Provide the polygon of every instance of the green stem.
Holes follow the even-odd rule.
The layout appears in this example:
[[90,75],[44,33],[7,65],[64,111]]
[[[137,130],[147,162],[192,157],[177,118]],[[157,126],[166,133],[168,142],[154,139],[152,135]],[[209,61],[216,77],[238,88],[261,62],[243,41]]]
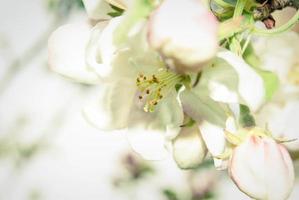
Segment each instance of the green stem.
[[234,13],[233,18],[236,18],[242,15],[244,9],[247,2],[247,0],[238,0],[236,5]]
[[256,35],[264,36],[268,36],[278,34],[285,32],[289,30],[298,22],[299,18],[299,9],[294,16],[285,24],[277,28],[269,30],[264,29],[254,28],[252,33]]

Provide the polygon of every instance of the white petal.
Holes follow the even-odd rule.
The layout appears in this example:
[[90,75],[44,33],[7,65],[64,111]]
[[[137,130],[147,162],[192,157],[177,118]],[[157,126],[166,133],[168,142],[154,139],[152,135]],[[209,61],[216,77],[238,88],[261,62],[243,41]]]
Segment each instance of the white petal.
[[265,90],[263,80],[254,70],[254,69],[249,66],[242,58],[229,51],[218,52],[218,57],[222,58],[230,64],[236,71],[238,73],[239,81],[238,89],[239,93],[246,103],[250,108],[252,111],[256,111],[261,105],[265,100]]
[[133,149],[143,157],[150,160],[159,160],[165,158],[166,155],[168,155],[167,147],[168,141],[176,137],[180,130],[180,126],[183,122],[183,112],[175,96],[170,95],[159,103],[154,112],[145,112],[142,105],[135,104],[131,111],[129,118],[128,140]]
[[262,37],[256,38],[255,42],[252,43],[254,47],[257,54],[261,60],[261,67],[264,69],[269,70],[273,72],[278,75],[282,83],[287,82],[288,75],[290,68],[298,63],[299,43],[299,38],[298,33],[292,32],[285,32],[285,33],[273,36],[274,37]]
[[142,156],[144,159],[151,160],[160,160],[164,159],[168,156],[168,152],[165,145],[165,139],[164,134],[166,133],[162,130],[146,129],[143,128],[145,127],[138,127],[134,128],[130,128],[127,133],[127,137],[132,149]]
[[116,48],[113,41],[113,34],[121,19],[121,17],[117,17],[110,20],[106,26],[106,22],[101,22],[99,23],[93,28],[89,43],[87,47],[86,57],[86,61],[89,67],[93,69],[96,73],[98,73],[100,77],[107,77],[112,74],[111,73],[113,69],[113,67],[111,63],[115,57],[116,52]]
[[99,81],[99,77],[92,70],[88,70],[87,66],[85,62],[85,49],[88,43],[91,27],[88,23],[80,23],[70,24],[62,26],[52,33],[49,39],[48,44],[48,60],[50,68],[54,71],[69,78],[71,78],[77,81],[87,83],[94,83]]
[[176,162],[179,167],[184,169],[193,168],[194,168],[200,165],[206,156],[207,150],[204,142],[197,126],[194,126],[190,127],[186,127],[182,128],[179,134],[173,141],[173,155]]
[[126,128],[128,125],[128,119],[135,95],[136,89],[135,83],[130,80],[125,79],[121,79],[111,83],[107,83],[102,86],[106,88],[102,93],[99,98],[91,98],[96,101],[90,102],[86,107],[83,112],[84,115],[88,121],[100,129],[105,130],[110,130]]
[[96,20],[103,19],[107,19],[108,17],[107,13],[108,13],[112,10],[108,3],[104,0],[83,0],[84,5],[86,10],[89,17],[90,18]]
[[267,125],[269,129],[272,133],[274,137],[281,138],[286,140],[290,140],[297,139],[291,142],[286,142],[285,144],[289,150],[294,151],[299,151],[299,132],[298,134],[299,126],[298,120],[299,116],[299,101],[290,101],[285,103],[287,104],[284,106],[278,105],[280,104],[271,103],[264,106],[257,116],[257,122],[263,126]]
[[231,103],[235,103],[239,102],[238,94],[234,91],[232,91],[227,87],[223,84],[217,82],[211,81],[209,85],[210,94],[211,98],[215,100],[215,101]]
[[[109,21],[109,23],[105,29],[104,29],[100,38],[99,39],[99,48],[102,61],[105,64],[110,64],[112,59],[116,52],[116,47],[114,43],[114,33],[116,29],[120,23],[122,21],[123,17],[115,17]],[[108,73],[104,71],[100,74],[102,74],[102,76],[106,76],[107,74]]]
[[[200,131],[202,135],[204,141],[209,151],[212,155],[213,156],[218,156],[224,153],[226,145],[226,141],[224,133],[224,129],[218,126],[212,124],[206,121],[203,121],[199,126]],[[214,163],[216,168],[222,168],[222,162],[218,161],[217,161]]]

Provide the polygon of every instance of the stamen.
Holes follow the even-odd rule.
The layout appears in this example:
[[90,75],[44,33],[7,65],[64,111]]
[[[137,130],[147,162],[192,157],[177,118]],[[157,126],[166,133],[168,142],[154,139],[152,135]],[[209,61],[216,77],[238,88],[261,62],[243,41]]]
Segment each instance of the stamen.
[[181,82],[183,80],[183,76],[181,75],[176,74],[167,70],[163,69],[164,70],[160,70],[157,74],[149,75],[151,76],[146,76],[143,74],[139,74],[136,80],[136,84],[141,94],[139,97],[140,100],[145,99],[145,103],[144,108],[145,112],[153,112],[158,103],[174,89],[176,84]]

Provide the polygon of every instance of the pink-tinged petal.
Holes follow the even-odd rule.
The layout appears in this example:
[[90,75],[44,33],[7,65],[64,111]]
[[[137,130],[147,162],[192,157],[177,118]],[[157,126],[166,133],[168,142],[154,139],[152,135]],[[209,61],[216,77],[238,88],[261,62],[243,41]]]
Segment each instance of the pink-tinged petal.
[[[158,8],[154,11],[149,20],[148,33],[148,40],[151,46],[161,52],[165,57],[170,59],[174,62],[176,66],[176,70],[196,71],[200,70],[201,65],[213,57],[218,49],[218,44],[217,35],[218,23],[215,17],[204,5],[200,0],[164,0]],[[179,67],[180,64],[182,68]]]
[[62,26],[52,33],[48,41],[48,62],[51,69],[56,72],[62,75],[80,82],[89,83],[95,83],[99,81],[99,77],[91,70],[89,70],[85,62],[85,50],[88,43],[91,30],[91,26],[87,23],[80,23],[69,24]]
[[204,142],[197,126],[194,126],[190,127],[186,127],[182,128],[179,134],[173,141],[173,155],[174,159],[179,167],[183,169],[186,169],[198,167],[202,162],[206,156],[207,150]]
[[287,199],[292,189],[294,181],[294,171],[292,161],[285,147],[276,143],[272,138],[262,138],[254,135],[248,137],[246,141],[234,149],[232,157],[230,161],[229,170],[231,177],[238,187],[238,188],[249,196],[256,199],[265,199],[282,200]]

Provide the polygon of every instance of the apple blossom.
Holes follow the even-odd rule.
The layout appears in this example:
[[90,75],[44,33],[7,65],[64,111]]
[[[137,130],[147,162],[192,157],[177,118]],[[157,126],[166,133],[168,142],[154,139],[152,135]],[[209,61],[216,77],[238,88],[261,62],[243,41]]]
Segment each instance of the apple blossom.
[[[241,191],[256,199],[272,199],[283,200],[289,196],[294,180],[294,173],[291,159],[285,147],[277,142],[285,141],[256,127],[250,110],[258,115],[261,107],[276,89],[272,84],[273,80],[262,68],[278,72],[283,85],[287,85],[286,90],[278,90],[284,94],[292,94],[292,105],[298,98],[298,77],[292,76],[292,84],[288,83],[290,72],[298,72],[297,49],[293,51],[289,48],[291,41],[284,43],[283,52],[276,47],[267,48],[275,42],[265,45],[264,52],[259,52],[263,65],[260,69],[250,58],[250,34],[257,31],[253,27],[254,20],[250,18],[251,4],[246,5],[246,19],[237,19],[244,28],[221,35],[221,42],[219,43],[218,21],[202,0],[104,0],[83,0],[87,12],[94,25],[88,22],[77,23],[61,26],[50,36],[48,45],[49,55],[49,65],[52,70],[62,75],[80,82],[100,85],[99,95],[92,98],[82,112],[86,120],[101,130],[107,131],[122,130],[133,150],[148,160],[159,160],[165,158],[172,149],[174,159],[179,167],[185,169],[198,167],[208,154],[213,158],[216,169],[225,169],[227,165],[231,177]],[[233,20],[242,15],[245,4],[240,1],[235,5],[220,1],[228,10],[227,16],[223,18],[218,12],[219,23],[224,23],[231,13]],[[243,112],[240,104],[243,104],[252,120],[250,125],[241,122]],[[296,106],[288,106],[283,114],[289,118]],[[289,133],[285,128],[280,130],[289,140]],[[283,64],[288,66],[284,69],[279,69]],[[112,10],[116,11],[115,15],[111,14]],[[283,123],[289,125],[285,119]],[[122,15],[118,17],[107,17]]]
[[217,29],[218,23],[215,17],[205,6],[201,0],[164,0],[161,4],[150,16],[148,27],[148,40],[150,45],[161,53],[166,58],[167,64],[178,72],[199,71],[205,63],[215,56],[218,49]]
[[282,144],[278,144],[275,140],[268,136],[261,134],[257,135],[253,133],[259,130],[254,130],[252,134],[248,135],[241,144],[234,148],[229,165],[229,172],[232,179],[240,190],[247,194],[249,196],[255,199],[260,199],[283,200],[288,198],[292,189],[294,182],[294,171],[292,161],[288,152]]
[[[122,46],[120,50],[113,43],[113,32],[121,21],[121,17],[116,17],[108,22],[99,22],[95,27],[86,29],[85,35],[81,35],[80,40],[84,41],[79,48],[71,48],[74,43],[68,43],[68,39],[72,33],[72,29],[68,32],[64,32],[63,36],[59,42],[61,48],[51,48],[55,40],[49,39],[49,52],[54,55],[58,55],[60,59],[55,59],[58,57],[49,56],[52,69],[59,73],[68,75],[76,79],[79,78],[73,74],[83,75],[87,72],[94,73],[101,81],[102,92],[99,97],[94,99],[84,110],[84,115],[88,121],[103,130],[114,130],[128,128],[127,137],[133,149],[137,152],[141,153],[146,159],[161,159],[167,155],[167,143],[174,139],[180,132],[180,127],[183,123],[183,112],[185,112],[199,122],[206,120],[211,124],[215,123],[222,134],[216,134],[214,138],[206,136],[206,142],[210,150],[213,148],[208,141],[225,140],[223,132],[226,119],[226,115],[221,107],[209,97],[209,91],[205,86],[209,83],[208,78],[213,72],[213,77],[219,77],[222,73],[221,66],[214,67],[215,71],[207,73],[205,71],[202,78],[203,81],[195,87],[188,89],[183,89],[179,94],[175,89],[176,84],[181,84],[185,76],[168,71],[162,63],[162,61],[157,53],[148,48],[145,35],[146,31],[141,25],[141,30],[129,38],[126,46]],[[70,59],[66,56],[62,56],[66,48],[71,55],[81,55],[76,57],[78,59]],[[227,57],[223,55],[223,60],[227,59],[234,59],[234,54]],[[239,92],[237,88],[230,89],[237,95]],[[229,78],[233,77],[237,77],[239,73],[234,73]],[[52,38],[55,38],[56,33],[54,32]],[[214,148],[219,148],[217,143]],[[176,155],[181,154],[176,150]],[[80,62],[76,63],[80,57]],[[228,69],[232,66],[227,65]],[[72,61],[71,65],[67,64]],[[248,90],[249,93],[254,91]]]

